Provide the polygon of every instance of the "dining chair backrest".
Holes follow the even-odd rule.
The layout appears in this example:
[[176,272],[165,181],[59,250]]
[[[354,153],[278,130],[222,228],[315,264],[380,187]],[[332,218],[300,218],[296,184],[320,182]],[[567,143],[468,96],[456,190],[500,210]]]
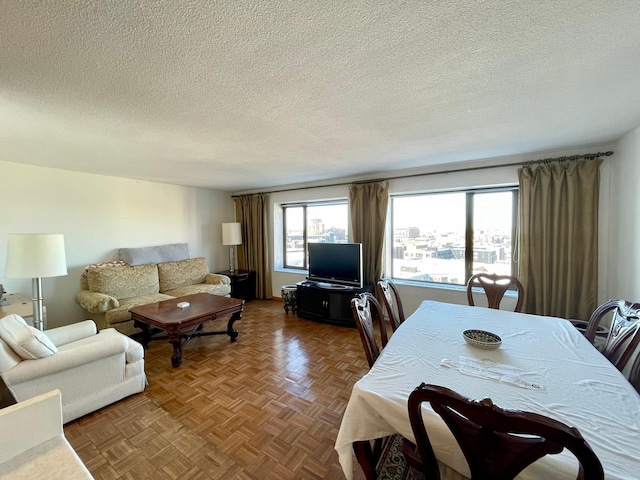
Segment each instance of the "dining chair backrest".
[[640,393],[640,354],[636,348],[636,356],[629,370],[627,379],[628,378],[629,382],[633,385],[637,392]]
[[403,321],[404,323],[405,318],[401,300],[396,286],[390,279],[382,279],[377,282],[378,290],[383,300],[392,329],[394,333]]
[[497,406],[488,398],[480,401],[471,400],[447,388],[423,383],[410,394],[408,403],[409,415],[416,442],[416,451],[412,444],[405,439],[403,448],[408,464],[424,473],[425,478],[440,480],[440,476],[437,462],[422,416],[422,402],[429,402],[433,410],[441,416],[455,438],[467,461],[473,479],[511,480],[530,464],[549,454],[556,454],[566,449],[573,453],[579,463],[578,480],[600,480],[604,478],[603,468],[598,458],[578,430],[548,417],[533,413],[503,409]]
[[[351,306],[354,318],[365,352],[369,367],[373,366],[380,353],[381,349],[386,346],[388,338],[386,327],[383,321],[381,305],[372,294],[366,292],[356,295],[351,301]],[[377,345],[374,327],[376,320],[380,327],[381,348]]]
[[604,344],[601,348],[601,352],[626,376],[640,393],[640,303],[634,303],[619,299],[612,299],[602,304],[593,312],[587,325],[585,337],[594,344],[598,327],[609,314],[611,315],[609,330]]
[[517,300],[514,312],[520,312],[522,308],[524,299],[524,288],[521,282],[517,278],[506,275],[489,274],[485,273],[480,273],[471,276],[467,283],[467,295],[469,306],[475,306],[473,298],[473,287],[478,285],[482,287],[487,297],[488,307],[494,309],[499,309],[502,300],[507,290],[514,286],[517,296]]

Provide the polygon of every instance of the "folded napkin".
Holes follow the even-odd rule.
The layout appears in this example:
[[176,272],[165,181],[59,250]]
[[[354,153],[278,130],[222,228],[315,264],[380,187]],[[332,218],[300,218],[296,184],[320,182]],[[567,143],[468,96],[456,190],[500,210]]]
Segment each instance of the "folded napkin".
[[546,392],[545,386],[528,382],[521,378],[519,370],[515,367],[503,364],[499,364],[487,359],[478,360],[460,356],[458,362],[448,359],[443,359],[440,365],[451,368],[454,368],[467,375],[484,378],[514,385],[523,388]]

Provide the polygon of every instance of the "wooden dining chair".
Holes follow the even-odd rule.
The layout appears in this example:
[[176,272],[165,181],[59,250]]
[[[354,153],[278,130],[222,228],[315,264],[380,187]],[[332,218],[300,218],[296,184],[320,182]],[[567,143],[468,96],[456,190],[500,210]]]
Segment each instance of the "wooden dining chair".
[[611,321],[606,339],[600,350],[625,376],[640,393],[640,303],[634,303],[619,299],[612,299],[602,304],[593,312],[587,325],[585,336],[591,343],[595,343],[596,334],[598,327],[609,314],[611,314]]
[[633,363],[629,372],[628,380],[640,394],[640,352],[635,359]]
[[[372,294],[366,292],[356,295],[351,301],[351,306],[354,318],[364,349],[369,366],[372,367],[380,352],[387,344],[388,338],[386,327],[383,321],[382,309],[378,301]],[[374,327],[376,320],[380,328],[380,337],[381,347],[377,345]]]
[[473,294],[472,290],[474,286],[481,286],[486,294],[489,308],[495,309],[499,309],[502,300],[507,290],[514,286],[517,296],[517,302],[514,311],[520,313],[523,303],[524,288],[521,282],[517,278],[506,275],[489,274],[485,273],[480,273],[471,276],[467,283],[467,295],[469,306],[475,306],[473,298]]
[[402,303],[396,286],[390,279],[382,279],[377,282],[377,287],[386,309],[387,314],[392,328],[392,332],[395,332],[400,325],[405,319]]
[[[373,366],[381,351],[387,344],[388,338],[386,326],[383,320],[382,308],[376,298],[370,293],[366,292],[356,295],[351,301],[351,306],[354,318],[364,349],[370,369]],[[385,446],[397,437],[393,435],[379,438],[372,441],[359,441],[354,443],[354,450],[367,480],[371,480],[378,477],[374,466],[378,461]],[[381,347],[377,345],[374,325],[375,321],[379,323]]]
[[577,430],[551,418],[534,413],[503,409],[497,406],[488,398],[480,401],[473,401],[447,388],[423,383],[410,394],[408,402],[409,415],[416,442],[415,446],[408,441],[404,441],[403,449],[408,465],[423,472],[426,479],[440,479],[438,464],[422,418],[422,402],[429,402],[433,410],[440,415],[454,436],[468,463],[472,479],[511,480],[527,466],[548,454],[555,454],[567,449],[575,456],[579,463],[578,480],[602,480],[604,476],[602,465],[592,449]]

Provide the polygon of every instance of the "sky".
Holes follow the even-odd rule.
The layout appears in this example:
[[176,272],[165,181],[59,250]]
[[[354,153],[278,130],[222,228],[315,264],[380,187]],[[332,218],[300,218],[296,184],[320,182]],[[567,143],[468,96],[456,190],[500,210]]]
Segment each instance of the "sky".
[[[419,227],[421,232],[436,231],[465,231],[465,192],[429,195],[397,197],[393,199],[393,206],[392,215],[394,228]],[[474,198],[474,223],[476,229],[511,230],[512,192],[495,192],[487,194],[476,194]]]
[[[392,202],[392,220],[395,228],[418,227],[421,232],[438,231],[450,231],[465,232],[465,192],[459,192],[450,193],[395,197]],[[511,230],[512,199],[512,191],[479,194],[475,194],[474,222],[476,229],[504,230]],[[343,205],[328,205],[316,206],[308,208],[309,219],[320,218],[325,222],[325,228],[335,227],[348,230],[347,207]],[[293,209],[289,209],[287,216],[288,229],[293,230],[302,230],[302,209],[296,209],[301,215],[296,214]]]

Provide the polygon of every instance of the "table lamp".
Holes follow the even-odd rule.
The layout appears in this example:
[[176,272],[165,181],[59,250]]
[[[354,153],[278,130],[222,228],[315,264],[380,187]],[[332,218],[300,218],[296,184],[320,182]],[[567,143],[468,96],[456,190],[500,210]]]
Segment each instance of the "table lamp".
[[241,225],[239,222],[231,222],[229,223],[222,223],[222,229],[223,245],[230,246],[229,259],[230,264],[229,269],[230,273],[235,273],[235,252],[236,246],[242,244]]
[[34,316],[33,321],[34,327],[40,330],[44,330],[42,285],[41,278],[60,276],[67,274],[64,238],[63,234],[10,234],[8,240],[5,274],[6,278],[32,278],[32,296]]

